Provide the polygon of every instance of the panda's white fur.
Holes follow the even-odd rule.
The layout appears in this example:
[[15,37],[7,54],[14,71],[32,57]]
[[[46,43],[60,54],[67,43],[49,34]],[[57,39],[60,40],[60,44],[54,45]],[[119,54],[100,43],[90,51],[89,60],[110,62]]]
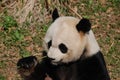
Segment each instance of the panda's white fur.
[[88,57],[91,56],[95,54],[96,54],[96,52],[100,51],[100,48],[96,40],[92,30],[90,30],[88,35],[87,36],[87,40],[86,49],[87,49],[85,54],[87,58]]
[[[54,63],[54,64],[62,60],[62,62],[66,63],[77,60],[80,58],[85,48],[86,48],[86,51],[85,56],[88,57],[93,55],[100,50],[100,49],[92,31],[91,29],[89,32],[90,33],[84,34],[83,32],[79,32],[76,30],[76,26],[79,22],[80,20],[76,18],[72,17],[60,17],[56,19],[49,28],[47,32],[44,40],[45,40],[47,46],[47,43],[51,40],[52,40],[52,44],[50,48],[47,53],[48,57],[51,58],[56,59],[51,62]],[[61,53],[61,52],[58,47],[58,46],[60,43],[64,43],[67,47],[68,48],[68,52],[65,54]]]

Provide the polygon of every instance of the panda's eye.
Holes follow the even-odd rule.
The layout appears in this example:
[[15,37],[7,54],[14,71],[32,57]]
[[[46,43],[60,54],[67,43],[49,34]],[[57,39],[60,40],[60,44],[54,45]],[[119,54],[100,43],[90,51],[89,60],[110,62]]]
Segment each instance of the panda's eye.
[[67,53],[68,49],[65,44],[61,43],[59,46],[60,51],[63,53]]
[[47,48],[48,46],[48,50],[52,44],[52,40],[51,39],[48,43]]

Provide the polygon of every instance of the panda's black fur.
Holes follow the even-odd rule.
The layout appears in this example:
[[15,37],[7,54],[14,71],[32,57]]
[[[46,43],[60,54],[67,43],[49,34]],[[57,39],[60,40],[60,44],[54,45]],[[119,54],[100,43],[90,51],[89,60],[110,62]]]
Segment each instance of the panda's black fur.
[[[75,60],[76,61],[71,61],[66,63],[61,61],[58,62],[57,65],[51,63],[52,60],[54,60],[54,58],[51,58],[49,57],[47,52],[43,51],[43,56],[48,56],[44,58],[43,57],[42,62],[39,63],[39,62],[35,56],[32,56],[20,59],[17,64],[18,68],[18,71],[22,77],[26,80],[46,80],[44,79],[48,76],[47,75],[54,80],[110,80],[104,59],[102,54],[100,50],[96,52],[96,53],[91,56],[87,57],[85,56],[86,52],[86,49],[84,49],[79,59]],[[79,32],[82,31],[84,33],[90,34],[88,33],[87,32],[91,29],[91,25],[88,19],[83,18],[76,26],[76,30]],[[63,43],[61,43],[58,47],[60,51],[65,55],[68,50],[67,46]],[[52,16],[53,17],[53,21],[55,21],[59,16],[57,9],[55,9]],[[52,45],[52,41],[51,39],[48,43],[48,50]],[[49,80],[51,79],[46,79]]]

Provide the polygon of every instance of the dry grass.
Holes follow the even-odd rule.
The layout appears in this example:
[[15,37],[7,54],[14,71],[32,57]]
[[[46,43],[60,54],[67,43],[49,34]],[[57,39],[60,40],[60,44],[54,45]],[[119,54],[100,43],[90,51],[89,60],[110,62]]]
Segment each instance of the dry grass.
[[120,4],[119,6],[120,1],[118,0],[100,0],[96,1],[92,0],[87,1],[85,0],[38,0],[0,0],[0,80],[21,80],[19,75],[17,74],[16,65],[17,62],[19,58],[31,55],[35,55],[40,56],[40,53],[42,49],[42,39],[47,29],[51,22],[51,13],[54,8],[57,7],[61,15],[62,16],[66,15],[69,16],[73,16],[77,17],[81,19],[83,17],[89,18],[91,20],[93,29],[95,33],[95,35],[100,45],[101,49],[104,54],[108,69],[110,74],[111,80],[120,80],[120,29]]

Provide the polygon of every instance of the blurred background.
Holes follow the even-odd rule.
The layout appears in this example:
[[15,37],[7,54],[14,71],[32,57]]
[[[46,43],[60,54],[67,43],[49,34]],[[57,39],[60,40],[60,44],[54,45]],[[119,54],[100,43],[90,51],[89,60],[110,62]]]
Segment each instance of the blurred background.
[[46,32],[48,28],[52,21],[51,16],[51,14],[54,8],[57,8],[61,16],[73,16],[81,19],[83,17],[90,19],[92,26],[94,32],[97,40],[100,46],[106,61],[108,70],[111,78],[111,80],[120,80],[120,0],[0,0],[0,80],[21,80],[20,76],[18,75],[17,70],[16,64],[19,59],[23,57],[28,57],[26,56],[34,55],[40,58],[41,52],[43,50],[42,45],[43,39]]

